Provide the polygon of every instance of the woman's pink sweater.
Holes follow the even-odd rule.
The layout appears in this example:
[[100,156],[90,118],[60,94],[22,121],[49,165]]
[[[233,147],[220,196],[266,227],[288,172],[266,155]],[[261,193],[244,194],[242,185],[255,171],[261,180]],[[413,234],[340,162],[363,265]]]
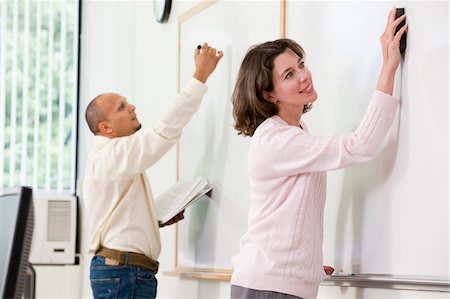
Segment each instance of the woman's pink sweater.
[[392,124],[399,101],[394,97],[376,90],[367,111],[359,126],[354,132],[347,135],[327,137],[311,135],[306,129],[289,125],[278,116],[269,117],[257,128],[251,140],[248,156],[248,169],[251,194],[251,200],[248,221],[248,229],[240,241],[240,252],[232,260],[234,267],[231,283],[243,287],[260,290],[266,290],[289,294],[305,298],[316,298],[320,282],[325,278],[322,261],[323,215],[326,196],[326,171],[343,168],[372,159],[378,152],[383,140]]

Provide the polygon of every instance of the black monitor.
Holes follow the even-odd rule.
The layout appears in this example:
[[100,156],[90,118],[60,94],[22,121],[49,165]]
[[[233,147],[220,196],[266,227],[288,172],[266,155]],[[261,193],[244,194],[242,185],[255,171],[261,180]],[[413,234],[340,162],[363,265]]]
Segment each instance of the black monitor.
[[29,266],[28,258],[30,250],[34,223],[34,213],[32,193],[32,189],[25,187],[21,187],[13,189],[0,189],[0,287],[0,298],[21,298],[26,283],[27,275],[27,270]]

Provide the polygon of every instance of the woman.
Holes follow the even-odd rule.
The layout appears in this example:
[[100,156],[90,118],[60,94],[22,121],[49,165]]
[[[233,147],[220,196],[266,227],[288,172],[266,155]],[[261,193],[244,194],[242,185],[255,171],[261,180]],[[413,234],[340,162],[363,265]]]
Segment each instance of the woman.
[[242,63],[233,95],[233,114],[236,122],[235,129],[245,136],[251,136],[248,159],[248,168],[251,193],[251,200],[247,231],[240,240],[240,253],[233,258],[234,270],[231,281],[231,298],[316,298],[319,284],[326,277],[322,263],[322,243],[323,215],[326,192],[326,171],[345,167],[370,160],[375,156],[392,123],[399,101],[392,96],[395,73],[400,61],[399,40],[408,27],[404,26],[395,34],[395,29],[406,17],[395,19],[395,8],[389,14],[387,27],[380,39],[383,53],[383,64],[376,89],[366,114],[356,131],[345,136],[322,137],[309,134],[301,118],[303,113],[309,111],[317,96],[313,83],[311,73],[305,65],[303,49],[294,41],[285,38],[251,47]]

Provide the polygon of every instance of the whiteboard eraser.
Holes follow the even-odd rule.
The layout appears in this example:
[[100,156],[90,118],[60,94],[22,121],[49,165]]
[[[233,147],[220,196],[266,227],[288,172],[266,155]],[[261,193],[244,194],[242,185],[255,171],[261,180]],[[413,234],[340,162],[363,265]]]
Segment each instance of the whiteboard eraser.
[[[400,53],[403,55],[405,51],[406,47],[406,31],[402,36],[400,40]],[[396,14],[395,19],[396,19],[405,14],[405,9],[403,8],[396,8]],[[395,34],[396,33],[406,24],[406,21],[404,19],[396,28]]]

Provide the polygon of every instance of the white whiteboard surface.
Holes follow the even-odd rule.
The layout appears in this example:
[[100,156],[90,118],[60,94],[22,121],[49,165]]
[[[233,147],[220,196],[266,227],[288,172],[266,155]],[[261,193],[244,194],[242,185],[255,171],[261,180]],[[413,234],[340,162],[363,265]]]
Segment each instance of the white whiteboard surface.
[[449,271],[448,117],[449,47],[448,2],[315,2],[289,1],[287,7],[287,37],[294,39],[304,47],[306,52],[306,61],[311,70],[319,97],[312,111],[303,117],[312,133],[325,135],[348,132],[356,128],[365,111],[377,81],[382,59],[379,38],[385,28],[388,10],[395,6],[405,8],[409,26],[405,61],[398,70],[394,95],[401,97],[401,106],[393,127],[382,151],[376,159],[366,164],[328,173],[328,183],[324,233],[324,262],[346,273],[366,273],[449,277]]
[[[312,133],[325,135],[346,133],[356,128],[366,109],[376,84],[382,60],[379,38],[386,24],[387,11],[394,6],[405,7],[409,25],[406,56],[397,75],[395,95],[401,97],[402,102],[394,125],[379,156],[371,162],[343,170],[329,172],[324,233],[324,262],[344,272],[449,277],[448,117],[449,51],[448,2],[325,2],[287,1],[286,36],[295,40],[306,50],[306,61],[311,71],[319,97],[311,112],[305,114],[303,119]],[[226,54],[207,83],[209,89],[199,110],[184,131],[179,150],[179,179],[203,176],[211,182],[213,188],[212,199],[198,203],[186,210],[186,219],[179,223],[177,263],[182,267],[231,269],[231,256],[238,252],[239,239],[246,229],[249,200],[247,169],[248,138],[238,137],[233,127],[231,96],[240,63],[250,45],[279,38],[280,8],[279,1],[220,1],[180,23],[180,88],[184,86],[192,74],[194,48],[205,40]]]

